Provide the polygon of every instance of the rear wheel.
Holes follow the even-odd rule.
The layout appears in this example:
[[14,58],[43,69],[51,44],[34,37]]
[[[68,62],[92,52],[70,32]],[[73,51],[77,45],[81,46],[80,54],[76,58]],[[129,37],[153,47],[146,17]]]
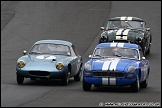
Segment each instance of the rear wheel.
[[17,75],[17,83],[19,84],[23,84],[24,78],[24,77],[18,74]]
[[84,77],[83,80],[83,84],[82,82],[83,86],[83,90],[86,91],[90,91],[91,87],[92,84],[85,82]]

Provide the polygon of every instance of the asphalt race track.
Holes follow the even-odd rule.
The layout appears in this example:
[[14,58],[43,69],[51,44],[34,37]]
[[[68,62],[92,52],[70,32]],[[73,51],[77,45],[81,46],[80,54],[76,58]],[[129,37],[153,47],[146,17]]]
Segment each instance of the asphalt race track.
[[[118,102],[120,103],[129,102],[131,103],[136,102],[140,104],[145,102],[161,106],[161,1],[1,1],[1,107],[98,107],[101,105],[106,106],[107,103],[112,102]],[[101,32],[100,27],[106,25],[108,19],[117,16],[134,16],[139,17],[145,20],[147,24],[151,29],[153,39],[152,44],[151,51],[150,55],[145,57],[150,61],[151,69],[148,88],[144,89],[140,89],[138,93],[131,93],[128,87],[104,87],[98,88],[93,86],[91,91],[87,92],[83,91],[82,86],[82,81],[76,82],[71,77],[70,82],[67,86],[62,86],[59,81],[32,81],[26,78],[23,85],[18,85],[16,81],[16,62],[19,57],[23,55],[23,50],[29,50],[34,43],[39,40],[46,39],[58,39],[70,41],[75,45],[80,55],[82,56],[85,63],[88,59],[88,55],[92,54],[93,49],[98,43],[98,39]]]

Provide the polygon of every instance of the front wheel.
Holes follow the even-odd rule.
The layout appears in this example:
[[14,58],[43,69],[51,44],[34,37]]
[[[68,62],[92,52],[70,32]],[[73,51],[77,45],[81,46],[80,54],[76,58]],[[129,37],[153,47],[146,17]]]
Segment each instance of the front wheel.
[[131,83],[130,88],[131,92],[138,92],[139,90],[140,84],[139,80],[139,76],[137,75],[136,80],[132,85]]
[[62,79],[62,83],[63,85],[67,85],[69,83],[69,79],[70,73],[71,72],[66,73],[64,77]]
[[147,79],[140,83],[140,87],[143,88],[147,88],[148,84],[149,75],[148,77],[147,75]]
[[146,54],[146,45],[143,49],[142,47],[143,52],[143,56],[147,55]]
[[24,78],[24,77],[18,74],[17,75],[17,83],[19,84],[23,84]]
[[82,67],[80,65],[80,68],[78,72],[74,77],[75,82],[76,81],[80,81],[82,73]]
[[146,52],[147,55],[151,54],[150,53],[151,48],[151,44],[150,42],[148,50]]
[[85,82],[84,77],[83,80],[83,84],[82,82],[83,86],[83,90],[86,91],[90,91],[91,87],[92,84]]

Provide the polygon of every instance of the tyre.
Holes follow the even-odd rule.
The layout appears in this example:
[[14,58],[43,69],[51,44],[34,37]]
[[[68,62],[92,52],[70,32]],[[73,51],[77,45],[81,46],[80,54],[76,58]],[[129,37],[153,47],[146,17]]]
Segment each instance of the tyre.
[[70,72],[66,73],[62,79],[62,84],[64,85],[68,85],[69,81]]
[[75,82],[76,81],[80,81],[82,72],[82,67],[80,65],[80,68],[78,72],[74,77]]
[[132,85],[131,83],[130,88],[131,92],[138,92],[139,90],[140,84],[139,80],[139,76],[137,75],[136,80]]
[[146,80],[140,83],[140,87],[143,88],[147,88],[148,84],[149,75]]
[[83,90],[86,91],[90,91],[91,87],[92,84],[85,82],[84,77],[83,80],[83,84],[82,82],[83,86]]
[[18,74],[17,75],[17,83],[19,84],[23,84],[24,78],[24,77]]
[[144,47],[143,49],[142,47],[143,52],[143,56],[147,55],[146,54],[146,47]]
[[150,54],[151,47],[151,43],[150,42],[149,47],[145,54],[148,55]]
[[100,87],[100,85],[98,84],[94,84],[95,87]]

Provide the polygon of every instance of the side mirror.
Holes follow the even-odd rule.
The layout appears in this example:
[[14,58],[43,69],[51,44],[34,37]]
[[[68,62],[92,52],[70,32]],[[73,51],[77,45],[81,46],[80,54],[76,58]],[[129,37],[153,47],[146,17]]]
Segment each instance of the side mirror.
[[93,55],[89,55],[89,58],[93,57],[91,56]]
[[24,55],[28,52],[24,50],[23,53]]
[[146,28],[147,31],[150,31],[150,28]]
[[105,27],[101,27],[101,30],[105,30]]
[[145,57],[142,57],[142,59],[145,59]]

